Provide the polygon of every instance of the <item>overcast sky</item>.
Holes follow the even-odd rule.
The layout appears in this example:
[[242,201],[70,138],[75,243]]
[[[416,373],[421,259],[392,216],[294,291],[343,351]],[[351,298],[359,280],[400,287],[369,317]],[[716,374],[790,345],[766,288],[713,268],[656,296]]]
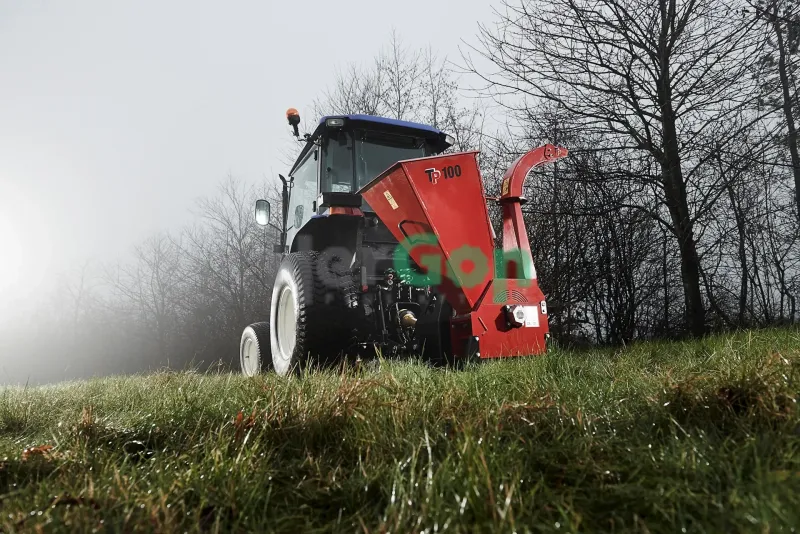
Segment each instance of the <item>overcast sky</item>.
[[463,39],[473,43],[478,21],[492,22],[492,3],[479,0],[445,1],[409,0],[385,8],[382,2],[359,0],[289,2],[268,0],[228,2],[190,1],[90,1],[0,0],[0,318],[29,298],[58,271],[88,260],[111,261],[124,255],[134,243],[159,230],[178,228],[188,221],[195,198],[211,194],[228,173],[251,182],[284,170],[280,151],[291,140],[284,116],[287,107],[296,107],[303,113],[332,77],[337,65],[368,60],[387,42],[393,26],[407,46],[427,46],[456,60]]

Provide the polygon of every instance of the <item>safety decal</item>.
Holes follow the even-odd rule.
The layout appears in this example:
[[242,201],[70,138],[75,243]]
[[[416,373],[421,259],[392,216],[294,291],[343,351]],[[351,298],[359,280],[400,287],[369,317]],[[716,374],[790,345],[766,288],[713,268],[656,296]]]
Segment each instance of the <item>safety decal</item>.
[[502,184],[502,195],[507,195],[509,191],[509,180],[504,180]]
[[524,306],[525,314],[525,327],[539,327],[539,306]]
[[389,191],[384,191],[384,195],[394,210],[398,209],[398,205]]

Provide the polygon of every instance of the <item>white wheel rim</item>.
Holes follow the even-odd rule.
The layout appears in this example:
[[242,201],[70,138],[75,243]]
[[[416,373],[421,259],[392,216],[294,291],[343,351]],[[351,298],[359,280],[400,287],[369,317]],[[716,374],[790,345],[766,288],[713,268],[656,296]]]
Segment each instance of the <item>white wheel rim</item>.
[[294,350],[296,341],[296,315],[294,299],[290,287],[284,287],[281,292],[278,300],[276,314],[278,350],[280,356],[284,361],[289,361]]
[[258,346],[252,338],[246,338],[242,352],[242,366],[244,371],[247,376],[253,376],[257,373],[259,366],[259,353]]

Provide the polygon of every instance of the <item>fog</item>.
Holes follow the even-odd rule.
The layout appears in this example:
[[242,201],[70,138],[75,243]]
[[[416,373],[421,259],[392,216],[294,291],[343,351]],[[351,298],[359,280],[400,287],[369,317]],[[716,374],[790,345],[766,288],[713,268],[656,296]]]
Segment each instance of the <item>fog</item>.
[[405,43],[431,47],[443,55],[456,56],[462,39],[471,40],[480,21],[492,15],[490,6],[478,0],[451,3],[410,0],[390,9],[368,1],[328,2],[153,2],[113,3],[98,1],[65,2],[0,2],[0,322],[0,383],[61,379],[84,374],[91,364],[70,375],[75,363],[64,359],[59,340],[48,333],[48,324],[39,322],[42,310],[54,314],[52,295],[62,274],[73,272],[88,262],[94,265],[125,260],[134,245],[157,232],[179,228],[197,219],[197,198],[213,195],[228,174],[247,183],[256,183],[287,171],[285,153],[295,144],[283,114],[288,107],[297,107],[306,121],[315,121],[310,106],[340,65],[370,60],[394,28]]

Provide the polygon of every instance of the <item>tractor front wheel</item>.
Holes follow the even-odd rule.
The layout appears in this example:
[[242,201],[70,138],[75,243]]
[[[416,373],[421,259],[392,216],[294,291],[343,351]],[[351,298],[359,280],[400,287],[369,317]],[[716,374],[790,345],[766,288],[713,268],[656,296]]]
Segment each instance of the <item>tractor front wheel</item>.
[[273,289],[271,305],[270,336],[273,367],[277,374],[284,376],[290,373],[298,373],[314,362],[324,365],[331,363],[338,355],[346,338],[347,313],[342,296],[342,290],[334,284],[326,283],[317,268],[317,252],[299,252],[286,255],[280,265]]
[[240,344],[240,365],[243,375],[251,377],[256,375],[271,367],[269,323],[265,322],[260,322],[249,325],[243,332]]

